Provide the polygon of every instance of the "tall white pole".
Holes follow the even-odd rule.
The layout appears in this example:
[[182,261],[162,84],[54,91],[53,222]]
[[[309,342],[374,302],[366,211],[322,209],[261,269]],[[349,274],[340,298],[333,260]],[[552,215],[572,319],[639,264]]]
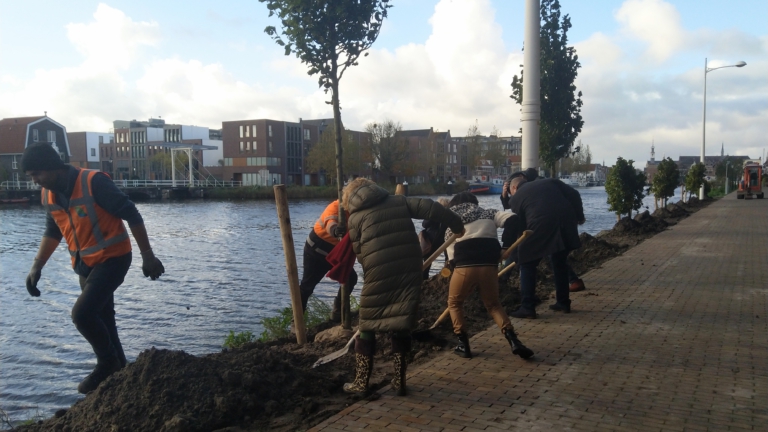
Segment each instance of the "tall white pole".
[[541,107],[540,94],[540,0],[526,0],[525,23],[523,84],[522,123],[522,144],[521,169],[538,168],[539,152],[539,127]]
[[[702,140],[700,162],[705,165],[705,156],[706,116],[706,90],[707,66],[707,60],[705,57],[704,80],[703,110],[702,135]],[[699,199],[704,201],[705,188],[703,182],[699,192]]]

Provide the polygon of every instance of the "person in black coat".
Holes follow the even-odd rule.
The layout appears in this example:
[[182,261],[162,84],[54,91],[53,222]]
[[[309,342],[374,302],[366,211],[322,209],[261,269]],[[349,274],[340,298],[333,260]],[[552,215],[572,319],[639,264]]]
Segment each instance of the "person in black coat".
[[551,255],[556,291],[556,303],[549,309],[570,313],[570,307],[567,264],[568,252],[581,246],[577,225],[585,222],[582,200],[578,191],[556,179],[542,179],[528,183],[524,177],[517,177],[510,182],[509,190],[512,197],[509,202],[511,210],[521,218],[521,229],[533,230],[531,237],[519,246],[518,251],[520,266],[520,279],[522,299],[521,307],[510,315],[519,318],[535,318],[535,299],[536,269],[541,259]]
[[[499,198],[505,211],[511,208],[509,202],[511,198],[509,194],[509,183],[515,178],[523,176],[528,182],[532,182],[538,178],[538,171],[533,168],[529,168],[524,171],[519,171],[510,175],[504,183],[502,193]],[[569,288],[569,292],[578,292],[586,289],[583,281],[575,272],[570,265],[567,265]],[[511,275],[511,272],[506,272],[499,280],[500,283],[506,283]],[[515,257],[513,253],[504,263],[505,267],[512,263]],[[548,261],[551,269],[553,264],[550,257]],[[510,245],[504,244],[503,247],[506,248]]]

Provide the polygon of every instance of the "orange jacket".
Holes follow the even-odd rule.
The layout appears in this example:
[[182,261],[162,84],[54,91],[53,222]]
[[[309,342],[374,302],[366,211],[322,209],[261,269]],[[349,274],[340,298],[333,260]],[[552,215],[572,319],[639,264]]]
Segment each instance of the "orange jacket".
[[91,185],[92,178],[98,171],[78,168],[79,172],[76,183],[70,198],[69,207],[66,209],[55,203],[54,192],[43,188],[41,195],[42,206],[50,213],[66,240],[74,268],[76,255],[79,251],[81,259],[87,266],[92,267],[109,259],[123,255],[131,251],[131,243],[122,220],[107,212],[96,203],[92,194]]
[[[337,200],[327,206],[315,224],[313,229],[316,235],[325,241],[333,245],[339,244],[339,239],[334,237],[325,230],[327,225],[331,220],[338,224],[339,208],[339,201]],[[345,220],[348,220],[349,213],[345,211]]]

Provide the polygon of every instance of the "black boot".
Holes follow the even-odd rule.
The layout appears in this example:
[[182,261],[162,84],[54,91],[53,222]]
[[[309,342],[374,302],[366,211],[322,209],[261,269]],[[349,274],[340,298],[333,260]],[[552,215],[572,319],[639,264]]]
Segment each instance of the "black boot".
[[504,334],[510,345],[512,349],[513,354],[517,355],[524,359],[527,359],[533,356],[534,352],[530,349],[523,345],[521,341],[520,341],[512,328],[508,328],[504,330]]
[[468,336],[466,333],[462,332],[461,334],[456,335],[458,339],[459,343],[454,349],[454,354],[468,359],[472,358],[472,354],[470,348]]
[[111,354],[113,355],[97,358],[97,364],[92,373],[82,380],[78,387],[78,393],[86,394],[94,390],[108,377],[122,368],[121,361],[115,353]]
[[391,382],[393,387],[397,392],[396,394],[399,396],[406,396],[407,393],[406,388],[406,376],[407,362],[406,355],[402,353],[398,353],[394,355],[394,366],[395,376]]
[[365,355],[356,353],[355,356],[356,365],[355,374],[356,372],[355,379],[352,383],[345,383],[343,386],[343,390],[348,393],[365,393],[368,389],[368,384],[373,368],[373,358]]
[[330,321],[334,322],[335,323],[340,323],[341,321],[341,301],[339,296],[337,296],[334,300],[332,308],[332,310],[329,317]]
[[549,309],[559,312],[569,313],[571,312],[571,308],[570,307],[571,303],[570,299],[565,301],[559,301],[554,304],[549,306]]

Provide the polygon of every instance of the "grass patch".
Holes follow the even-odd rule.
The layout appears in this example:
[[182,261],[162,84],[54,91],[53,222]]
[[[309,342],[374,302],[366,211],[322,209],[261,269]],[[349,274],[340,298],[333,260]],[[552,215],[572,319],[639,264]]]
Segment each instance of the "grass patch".
[[242,346],[247,343],[254,341],[255,338],[252,332],[248,331],[237,333],[230,330],[229,334],[226,338],[223,345],[224,348],[231,349],[238,348]]
[[[279,311],[276,316],[262,319],[261,323],[264,329],[259,338],[260,341],[265,342],[284,337],[290,336],[291,332],[291,326],[293,319],[293,311],[291,307],[285,307]],[[307,328],[316,326],[328,320],[332,309],[331,304],[325,302],[312,295],[308,300],[307,309],[304,315],[304,321]],[[359,309],[359,302],[354,296],[350,296],[350,308],[352,311]]]

